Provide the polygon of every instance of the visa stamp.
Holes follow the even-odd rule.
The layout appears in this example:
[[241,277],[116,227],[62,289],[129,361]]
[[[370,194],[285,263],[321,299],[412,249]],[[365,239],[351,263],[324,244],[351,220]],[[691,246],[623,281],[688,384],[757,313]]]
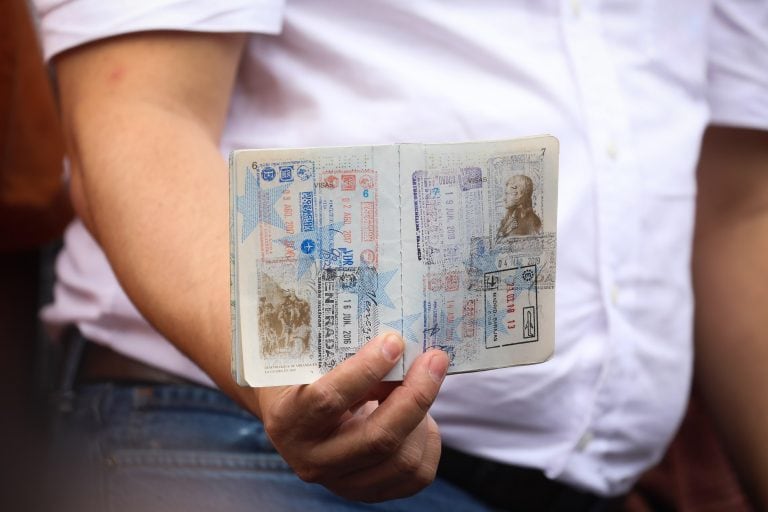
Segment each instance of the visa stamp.
[[315,174],[315,163],[306,159],[296,161],[263,163],[253,162],[251,166],[257,177],[257,189],[256,193],[258,217],[259,256],[263,262],[293,262],[298,258],[297,234],[314,232],[316,203],[314,178]]
[[428,265],[443,264],[456,264],[468,255],[468,240],[483,233],[483,222],[467,222],[467,219],[483,219],[483,186],[485,178],[479,166],[432,173],[418,170],[412,174],[417,251],[418,259]]
[[485,348],[494,348],[511,345],[538,341],[538,303],[537,270],[535,265],[505,269],[486,273],[484,277],[485,288],[484,293],[485,323]]
[[478,352],[484,345],[482,334],[484,325],[481,317],[483,305],[482,291],[474,291],[467,289],[469,276],[458,268],[441,268],[443,269],[425,274],[422,282],[424,326],[422,341],[422,350],[437,347],[450,352],[452,365],[464,365],[477,358]]
[[535,266],[536,270],[538,289],[554,289],[556,273],[556,237],[554,233],[545,233],[541,235],[509,238],[503,245],[497,246],[493,249],[495,255],[494,262],[497,268],[505,268]]
[[352,356],[361,347],[374,336],[378,329],[378,312],[376,298],[377,272],[371,267],[363,266],[358,268],[340,269],[325,269],[319,273],[317,283],[317,367],[324,373],[329,371],[339,363]]
[[320,266],[325,269],[358,267],[362,265],[375,265],[378,260],[378,196],[376,171],[368,169],[345,169],[341,170],[324,170],[320,172],[319,184],[316,188],[317,202],[317,252]]

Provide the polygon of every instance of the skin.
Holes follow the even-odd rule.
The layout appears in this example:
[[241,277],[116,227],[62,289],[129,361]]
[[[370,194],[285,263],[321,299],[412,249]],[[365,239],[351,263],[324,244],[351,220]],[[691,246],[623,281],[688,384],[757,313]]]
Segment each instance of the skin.
[[698,172],[697,212],[693,264],[693,272],[696,300],[696,383],[720,433],[738,474],[757,510],[768,510],[768,370],[768,332],[765,319],[768,302],[768,153],[768,132],[724,127],[710,127],[705,136]]
[[377,337],[353,357],[311,385],[254,389],[238,387],[230,378],[230,350],[227,165],[218,149],[234,79],[245,39],[242,35],[149,32],[104,40],[69,51],[56,58],[61,110],[72,168],[72,199],[78,214],[104,250],[124,290],[148,321],[178,348],[205,370],[222,390],[260,418],[276,448],[303,480],[321,483],[344,498],[376,501],[412,495],[433,481],[440,454],[440,432],[428,412],[446,372],[448,360],[444,352],[429,351],[417,359],[402,383],[380,383],[401,356],[405,344],[398,335]]

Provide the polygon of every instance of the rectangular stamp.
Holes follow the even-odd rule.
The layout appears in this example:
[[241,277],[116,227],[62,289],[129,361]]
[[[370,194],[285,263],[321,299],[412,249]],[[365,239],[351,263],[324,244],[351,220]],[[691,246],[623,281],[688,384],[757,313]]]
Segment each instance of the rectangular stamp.
[[299,193],[300,195],[300,216],[301,232],[314,232],[315,228],[314,199],[314,191],[303,191]]
[[374,336],[378,329],[378,313],[376,295],[378,274],[374,268],[366,266],[356,268],[334,269],[325,269],[318,274],[317,287],[317,364],[322,373],[329,371],[339,363],[352,356],[361,347]]
[[539,236],[519,237],[509,241],[502,246],[493,246],[489,237],[472,238],[470,245],[470,255],[466,264],[466,271],[469,276],[468,283],[468,290],[484,290],[486,285],[484,281],[486,273],[500,269],[530,266],[536,266],[537,276],[537,288],[542,289],[554,289],[556,272],[556,237],[554,233],[547,233]]
[[[474,236],[480,236],[483,231],[483,188],[484,178],[481,168],[473,167],[435,173],[416,171],[412,174],[412,185],[414,196],[414,212],[416,228],[417,258],[428,265],[444,264],[453,266],[469,256],[469,241]],[[467,219],[477,219],[477,222],[467,222]]]
[[422,334],[422,349],[439,348],[447,352],[451,358],[451,366],[464,365],[477,359],[484,346],[482,334],[483,325],[482,314],[483,303],[482,292],[469,290],[467,284],[469,276],[459,268],[441,268],[424,274],[422,283],[423,299],[424,330]]
[[537,289],[554,289],[556,273],[556,235],[552,233],[546,233],[541,235],[521,237],[508,240],[504,245],[495,247],[492,251],[496,268],[505,268],[535,266],[537,277]]
[[425,296],[422,302],[424,321],[424,329],[422,335],[422,350],[425,351],[432,348],[440,349],[449,355],[450,366],[454,366],[457,362],[457,355],[462,358],[462,348],[467,348],[466,340],[460,338],[463,334],[459,323],[461,314],[461,299],[449,295],[432,293]]
[[346,169],[342,170],[324,170],[320,172],[316,186],[318,200],[316,218],[318,222],[316,244],[318,261],[322,269],[347,268],[363,266],[377,266],[379,254],[378,231],[378,196],[376,171],[367,169]]
[[365,242],[375,242],[378,238],[377,220],[376,211],[376,207],[374,201],[363,201],[361,204],[362,240]]
[[478,299],[474,298],[467,298],[463,300],[462,309],[462,319],[461,326],[463,338],[472,339],[477,335]]
[[256,190],[246,190],[246,197],[250,194],[255,195],[257,212],[256,220],[259,237],[259,259],[265,263],[279,262],[295,262],[299,256],[299,243],[304,237],[300,234],[314,232],[316,204],[314,176],[315,176],[315,163],[309,160],[298,160],[285,162],[253,163],[252,168],[256,176]]
[[483,175],[482,170],[478,167],[468,167],[460,170],[459,179],[460,187],[462,191],[466,191],[483,188]]
[[485,288],[484,295],[485,325],[485,347],[489,349],[511,345],[534,342],[538,341],[538,303],[537,270],[535,265],[511,268],[486,273],[484,277]]

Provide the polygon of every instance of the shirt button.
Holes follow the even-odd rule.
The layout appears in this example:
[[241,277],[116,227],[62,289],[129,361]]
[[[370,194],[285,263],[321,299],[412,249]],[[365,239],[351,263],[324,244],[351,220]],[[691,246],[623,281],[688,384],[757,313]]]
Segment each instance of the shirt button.
[[570,7],[571,13],[574,18],[579,18],[581,13],[581,1],[579,0],[570,0]]
[[616,160],[618,156],[618,149],[616,145],[616,144],[611,142],[607,145],[606,149],[606,153],[608,157],[612,160]]
[[589,445],[593,439],[593,434],[591,431],[587,430],[581,437],[578,442],[576,446],[576,450],[580,452],[585,450]]
[[618,286],[614,285],[611,288],[610,293],[610,297],[612,305],[617,306],[619,299],[619,294],[620,290]]

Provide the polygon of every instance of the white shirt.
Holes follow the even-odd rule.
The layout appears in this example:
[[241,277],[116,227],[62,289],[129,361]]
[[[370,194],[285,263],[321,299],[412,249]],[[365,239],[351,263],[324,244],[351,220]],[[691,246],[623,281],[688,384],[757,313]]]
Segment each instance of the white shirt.
[[[695,190],[694,173],[703,128],[710,122],[768,129],[768,5],[758,0],[602,0],[324,0],[254,0],[106,2],[102,0],[38,0],[46,57],[86,42],[114,34],[161,28],[219,32],[240,31],[252,33],[237,81],[221,149],[224,154],[233,148],[467,141],[552,133],[561,143],[558,243],[556,355],[549,363],[447,378],[433,411],[447,444],[495,460],[543,469],[549,476],[604,495],[626,492],[640,472],[658,460],[678,424],[687,399],[691,369],[692,299],[689,267]],[[103,255],[77,220],[66,233],[66,247],[59,260],[55,303],[43,313],[50,324],[76,323],[87,337],[141,360],[209,384],[209,379],[144,322],[118,285]]]

